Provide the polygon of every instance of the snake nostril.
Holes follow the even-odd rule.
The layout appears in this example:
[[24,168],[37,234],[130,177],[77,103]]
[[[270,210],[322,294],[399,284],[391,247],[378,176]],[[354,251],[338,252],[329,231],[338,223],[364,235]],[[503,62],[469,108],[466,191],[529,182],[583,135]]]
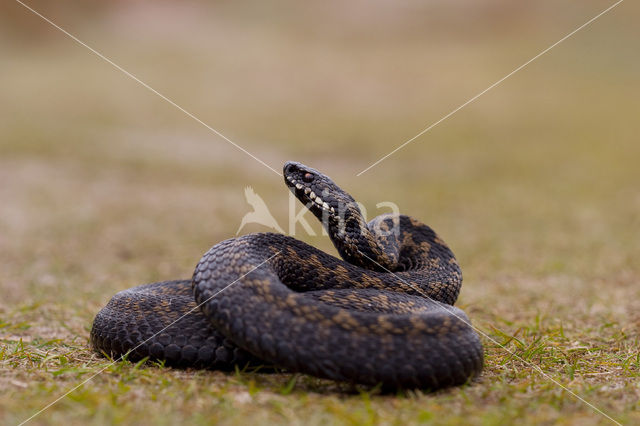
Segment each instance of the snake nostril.
[[291,162],[287,162],[286,164],[285,162],[284,170],[285,174],[290,174],[294,172],[295,170],[295,165]]

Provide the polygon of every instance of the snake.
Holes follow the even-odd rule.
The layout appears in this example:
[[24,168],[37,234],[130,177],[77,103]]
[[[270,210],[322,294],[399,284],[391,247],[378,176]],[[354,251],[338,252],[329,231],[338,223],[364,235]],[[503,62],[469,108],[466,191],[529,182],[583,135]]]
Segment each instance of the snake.
[[283,173],[286,186],[322,224],[341,258],[336,257],[293,237],[276,233],[252,233],[220,242],[208,250],[198,262],[191,278],[146,284],[118,292],[95,317],[90,335],[91,346],[102,355],[138,360],[151,359],[175,367],[227,370],[250,365],[271,365],[283,370],[343,382],[397,389],[403,388],[433,390],[468,383],[482,372],[484,347],[464,311],[453,306],[460,292],[462,281],[461,269],[451,249],[430,227],[407,215],[387,213],[367,222],[358,203],[323,173],[297,162],[285,162]]

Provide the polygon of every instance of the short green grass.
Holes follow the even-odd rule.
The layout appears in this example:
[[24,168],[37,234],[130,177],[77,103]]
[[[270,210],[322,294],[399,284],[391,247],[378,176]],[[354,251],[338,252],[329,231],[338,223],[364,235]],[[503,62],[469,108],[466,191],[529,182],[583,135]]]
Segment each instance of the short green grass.
[[[453,246],[466,276],[459,303],[482,333],[487,363],[482,376],[467,385],[432,393],[408,391],[392,395],[301,375],[167,369],[157,364],[112,363],[89,350],[88,339],[92,318],[116,291],[141,283],[188,276],[203,252],[214,243],[233,236],[245,211],[244,186],[253,185],[286,230],[288,199],[282,179],[201,126],[17,6],[8,6],[0,49],[4,60],[0,75],[0,359],[0,423],[18,424],[83,381],[89,381],[32,420],[34,424],[290,423],[295,424],[606,424],[611,422],[571,392],[618,421],[631,424],[640,422],[640,215],[639,74],[637,5],[627,2],[364,175],[355,174],[607,6],[591,0],[571,8],[548,1],[529,6],[428,5],[417,8],[294,6],[282,3],[276,13],[261,6],[142,5],[75,14],[66,8],[46,10],[50,17],[274,167],[292,158],[326,171],[375,215],[377,201],[394,201],[404,211],[432,225]],[[302,235],[297,236],[334,254],[327,237]],[[253,224],[245,232],[266,230]]]

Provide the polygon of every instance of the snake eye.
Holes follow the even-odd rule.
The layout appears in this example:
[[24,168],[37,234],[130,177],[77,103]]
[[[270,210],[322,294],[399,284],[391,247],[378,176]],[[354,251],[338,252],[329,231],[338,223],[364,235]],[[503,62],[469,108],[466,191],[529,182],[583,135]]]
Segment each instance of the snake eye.
[[303,179],[304,182],[308,183],[312,182],[314,178],[313,174],[307,172],[307,173],[304,174],[302,179]]

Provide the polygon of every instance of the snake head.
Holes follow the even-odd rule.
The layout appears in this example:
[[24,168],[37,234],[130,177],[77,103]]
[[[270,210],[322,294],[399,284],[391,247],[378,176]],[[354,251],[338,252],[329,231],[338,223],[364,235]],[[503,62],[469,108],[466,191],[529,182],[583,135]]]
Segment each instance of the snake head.
[[290,161],[284,164],[283,172],[285,183],[292,193],[317,217],[322,219],[323,215],[330,218],[337,218],[340,210],[355,203],[353,198],[334,183],[329,177],[314,169],[297,162]]
[[285,183],[290,190],[321,222],[341,256],[349,262],[375,270],[389,269],[394,270],[397,262],[396,258],[384,252],[393,244],[380,245],[378,239],[369,229],[361,210],[353,197],[336,185],[329,177],[314,169],[297,162],[288,162],[284,164],[283,172]]

